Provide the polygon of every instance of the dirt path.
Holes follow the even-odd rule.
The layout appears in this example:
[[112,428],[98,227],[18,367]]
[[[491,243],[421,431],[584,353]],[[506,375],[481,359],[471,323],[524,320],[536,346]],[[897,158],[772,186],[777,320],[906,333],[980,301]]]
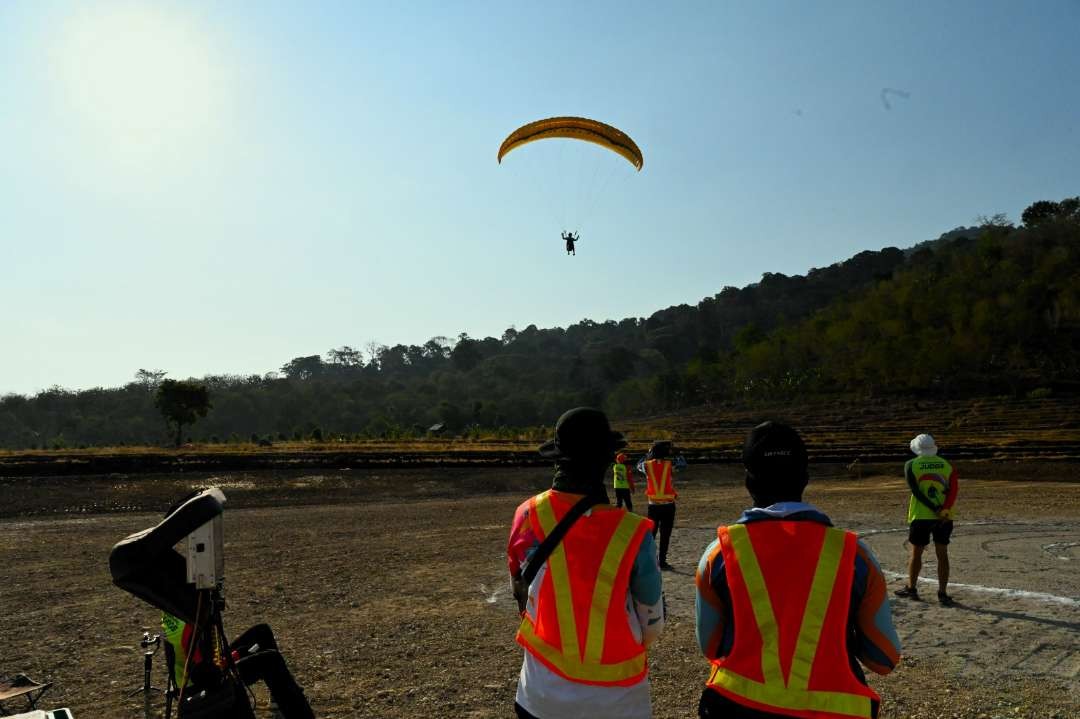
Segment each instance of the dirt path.
[[[512,641],[516,620],[502,555],[514,506],[545,482],[544,472],[484,470],[455,486],[442,475],[414,473],[407,484],[395,476],[330,488],[327,503],[290,506],[283,495],[272,506],[230,507],[226,514],[226,628],[235,634],[258,620],[272,623],[286,656],[321,717],[509,716],[522,650]],[[929,603],[894,602],[894,616],[906,649],[903,664],[891,677],[870,679],[885,699],[884,717],[1077,717],[1080,709],[1080,593],[1080,481],[1045,484],[976,480],[963,483],[959,521],[952,550],[957,609]],[[155,523],[160,515],[141,512],[91,516],[0,519],[0,673],[18,670],[56,682],[47,706],[71,706],[77,717],[141,717],[141,702],[125,700],[121,690],[141,683],[141,657],[136,646],[143,626],[155,626],[155,611],[110,585],[106,565],[108,550],[121,537]],[[700,467],[684,478],[671,556],[677,572],[665,575],[670,615],[668,630],[650,658],[655,717],[692,717],[706,670],[694,639],[692,571],[717,522],[733,520],[747,503],[734,468]],[[906,554],[901,531],[906,496],[900,479],[875,477],[857,482],[835,479],[813,482],[807,497],[840,524],[862,532],[888,572],[903,573]],[[122,490],[133,507],[156,485],[137,483]],[[235,483],[230,502],[253,490]],[[493,494],[480,489],[495,486],[506,491]],[[930,560],[923,576],[934,576]]]

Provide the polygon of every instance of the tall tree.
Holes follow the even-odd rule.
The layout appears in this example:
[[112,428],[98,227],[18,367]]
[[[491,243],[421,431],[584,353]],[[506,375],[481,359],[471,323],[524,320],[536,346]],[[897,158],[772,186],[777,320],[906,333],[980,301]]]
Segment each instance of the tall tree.
[[178,448],[182,442],[182,430],[185,425],[191,425],[200,417],[205,417],[211,407],[208,389],[205,384],[193,381],[180,381],[165,379],[159,387],[155,399],[155,404],[165,418],[167,423],[176,425],[176,438],[175,443]]
[[135,374],[135,381],[139,384],[149,393],[155,393],[167,373],[165,370],[156,369],[156,370],[139,369]]

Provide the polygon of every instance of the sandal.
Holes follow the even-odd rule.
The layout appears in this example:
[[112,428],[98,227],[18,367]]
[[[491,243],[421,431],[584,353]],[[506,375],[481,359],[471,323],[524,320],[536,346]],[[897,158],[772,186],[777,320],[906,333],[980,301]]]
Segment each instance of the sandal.
[[907,586],[902,587],[902,588],[895,590],[894,595],[903,598],[909,598],[915,600],[919,600],[919,595],[917,589]]

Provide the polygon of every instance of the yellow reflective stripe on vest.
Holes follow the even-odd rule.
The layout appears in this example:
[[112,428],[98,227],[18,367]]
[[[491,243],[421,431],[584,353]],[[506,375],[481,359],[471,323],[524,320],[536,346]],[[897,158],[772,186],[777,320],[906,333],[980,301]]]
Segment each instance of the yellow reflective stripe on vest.
[[[531,622],[527,620],[522,622],[520,630],[528,645],[569,677],[589,681],[615,682],[630,678],[645,671],[645,653],[616,664],[602,664],[608,610],[619,568],[641,522],[641,518],[626,512],[604,551],[590,604],[588,626],[586,631],[584,658],[580,656],[577,628],[565,549],[561,542],[551,553],[548,566],[555,598],[561,645],[561,652],[538,637]],[[557,523],[549,496],[545,495],[536,501],[537,517],[546,537],[554,529]]]
[[645,464],[649,490],[648,494],[651,499],[660,500],[667,500],[674,499],[674,494],[668,494],[666,490],[670,483],[670,479],[672,475],[673,466],[671,462],[664,460],[651,460]]
[[845,534],[842,530],[827,529],[801,622],[789,678],[784,680],[780,663],[778,629],[766,585],[745,525],[728,526],[728,535],[749,595],[751,605],[762,639],[762,674],[765,682],[758,682],[721,667],[714,667],[709,683],[724,687],[733,693],[762,704],[787,710],[827,712],[858,717],[870,717],[870,698],[839,692],[807,690],[816,651],[844,549]]
[[762,639],[762,672],[766,685],[784,685],[780,661],[778,628],[765,582],[745,525],[734,525],[728,528],[728,535],[751,601],[751,605]]
[[871,702],[869,698],[841,692],[823,691],[806,691],[792,692],[784,688],[776,689],[726,670],[719,667],[715,667],[709,681],[710,685],[721,686],[733,693],[764,705],[781,709],[796,711],[816,711],[862,718],[871,716]]
[[804,612],[789,674],[788,688],[803,691],[807,690],[813,663],[844,549],[845,535],[842,531],[827,528]]
[[633,539],[640,521],[635,515],[627,513],[620,522],[605,551],[594,588],[590,611],[590,618],[586,640],[584,660],[586,664],[597,664],[601,662],[605,636],[608,611],[617,574],[630,543]]
[[[555,597],[562,651],[566,661],[578,660],[576,623],[571,592],[568,566],[564,547],[561,541],[548,557],[548,570],[550,574]],[[545,493],[536,503],[537,516],[545,537],[553,531],[557,523],[549,494]]]
[[611,683],[622,681],[643,673],[645,669],[646,657],[644,652],[633,658],[614,664],[596,664],[588,665],[575,658],[569,661],[557,649],[546,643],[536,635],[533,626],[527,621],[522,623],[520,631],[530,650],[536,652],[567,676],[578,680]]

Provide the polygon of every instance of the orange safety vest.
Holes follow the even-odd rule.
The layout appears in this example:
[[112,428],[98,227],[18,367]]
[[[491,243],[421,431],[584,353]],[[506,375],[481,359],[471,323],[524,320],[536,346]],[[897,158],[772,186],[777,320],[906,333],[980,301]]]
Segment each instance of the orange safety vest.
[[645,462],[646,475],[647,481],[646,494],[649,501],[653,503],[671,503],[675,501],[676,495],[672,484],[673,466],[672,460],[662,459],[653,459]]
[[[638,515],[606,505],[597,505],[574,524],[548,558],[537,596],[534,619],[529,612],[524,613],[516,638],[517,642],[555,673],[573,682],[604,686],[636,684],[647,674],[646,649],[633,635],[626,610],[630,573],[641,542],[651,527],[650,521]],[[573,504],[557,493],[549,491],[531,498],[528,519],[537,538],[541,542]]]
[[767,520],[718,528],[718,532],[731,599],[734,624],[734,642],[729,655],[715,660],[706,686],[743,706],[786,716],[819,719],[872,718],[872,702],[880,702],[880,696],[854,676],[845,647],[857,535],[815,522]]

